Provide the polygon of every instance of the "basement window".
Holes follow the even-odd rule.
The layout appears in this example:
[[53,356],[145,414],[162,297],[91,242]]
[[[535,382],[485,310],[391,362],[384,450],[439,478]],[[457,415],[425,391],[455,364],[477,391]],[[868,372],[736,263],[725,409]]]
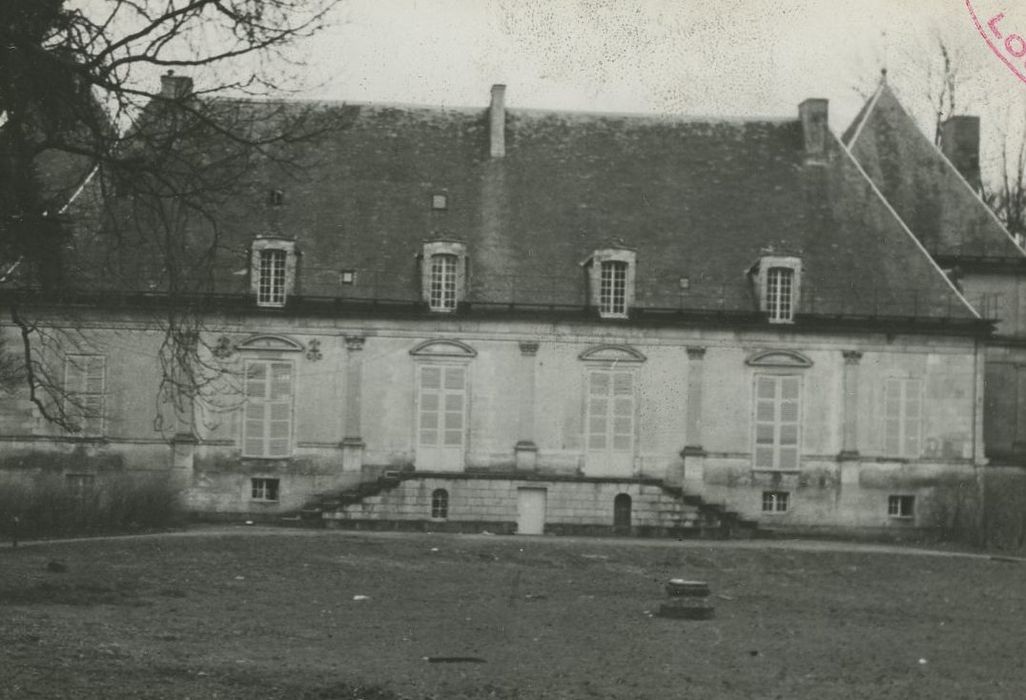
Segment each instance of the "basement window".
[[789,492],[783,491],[766,491],[762,493],[762,512],[767,513],[784,513],[788,511],[789,507]]
[[251,481],[251,499],[255,501],[264,502],[277,502],[279,499],[279,479],[273,478],[253,478]]
[[888,516],[895,518],[909,519],[914,517],[915,503],[915,496],[909,495],[890,495],[888,498]]
[[444,489],[438,489],[432,492],[431,513],[432,519],[447,519],[448,515],[449,499],[449,493]]
[[431,204],[432,210],[447,210],[448,206],[448,199],[447,194],[441,193],[432,194]]
[[82,500],[88,497],[92,492],[95,482],[95,478],[93,474],[65,474],[65,487],[75,500]]

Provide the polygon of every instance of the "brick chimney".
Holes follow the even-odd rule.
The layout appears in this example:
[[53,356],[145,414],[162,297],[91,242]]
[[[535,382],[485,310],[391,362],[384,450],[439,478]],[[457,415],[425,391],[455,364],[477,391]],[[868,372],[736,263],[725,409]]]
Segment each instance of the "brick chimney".
[[799,106],[799,115],[802,127],[805,156],[807,160],[821,160],[825,158],[827,141],[829,136],[828,127],[828,100],[820,98],[811,98],[802,102]]
[[506,85],[496,84],[491,87],[491,99],[489,111],[490,135],[490,155],[494,158],[500,158],[505,156],[505,93]]
[[174,75],[173,71],[169,70],[166,74],[161,76],[161,89],[160,96],[167,99],[180,99],[189,96],[193,90],[193,83],[192,78],[185,76],[178,76]]
[[980,137],[980,118],[975,116],[953,116],[946,120],[941,126],[941,148],[942,152],[967,181],[974,191],[979,192],[981,188],[981,178],[979,157]]

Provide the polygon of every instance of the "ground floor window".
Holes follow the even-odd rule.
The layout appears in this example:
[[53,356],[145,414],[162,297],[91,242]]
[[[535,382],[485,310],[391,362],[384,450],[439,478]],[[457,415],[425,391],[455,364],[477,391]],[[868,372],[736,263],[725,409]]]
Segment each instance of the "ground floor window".
[[783,491],[765,491],[762,495],[762,511],[768,513],[780,513],[787,512],[789,508],[789,492]]
[[888,498],[888,515],[892,517],[901,518],[910,518],[914,517],[915,503],[915,497],[910,495],[890,495]]
[[445,519],[448,517],[449,495],[445,489],[438,489],[432,492],[431,517],[435,519]]
[[279,479],[273,478],[253,478],[251,481],[251,497],[253,501],[276,502],[279,500]]

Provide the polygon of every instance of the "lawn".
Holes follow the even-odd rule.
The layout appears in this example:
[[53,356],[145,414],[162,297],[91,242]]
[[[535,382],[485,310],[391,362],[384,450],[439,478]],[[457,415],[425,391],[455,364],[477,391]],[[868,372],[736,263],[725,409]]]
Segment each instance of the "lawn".
[[[432,535],[383,535],[237,528],[231,532],[137,539],[95,540],[0,549],[0,697],[25,698],[431,698],[1026,698],[1026,564],[976,558],[738,548],[727,544]],[[707,580],[717,615],[710,621],[682,621],[650,616],[664,598],[663,583],[676,576]],[[67,571],[49,571],[50,562],[63,563]]]

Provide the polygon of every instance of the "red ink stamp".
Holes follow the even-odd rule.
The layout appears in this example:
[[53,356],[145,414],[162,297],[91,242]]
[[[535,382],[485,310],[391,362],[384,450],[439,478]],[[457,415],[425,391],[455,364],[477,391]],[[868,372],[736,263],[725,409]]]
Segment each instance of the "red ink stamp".
[[1008,0],[965,0],[966,6],[978,30],[993,52],[1019,79],[1026,83],[1026,20],[1026,11],[1018,10],[1013,14],[1003,6]]

